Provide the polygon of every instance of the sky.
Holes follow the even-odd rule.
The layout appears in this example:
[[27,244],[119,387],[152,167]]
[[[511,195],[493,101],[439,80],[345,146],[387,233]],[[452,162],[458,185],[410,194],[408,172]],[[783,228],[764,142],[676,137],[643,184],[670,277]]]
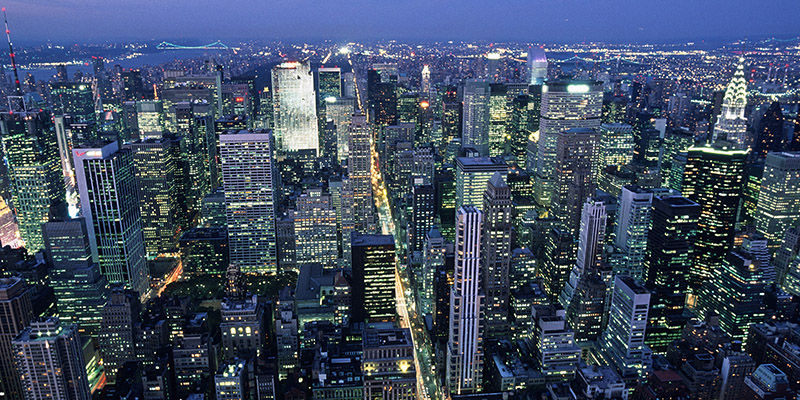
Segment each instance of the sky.
[[788,38],[800,35],[800,0],[437,0],[0,0],[7,9],[14,41],[22,44],[35,42],[76,43],[124,40],[242,40],[246,39],[319,40],[456,40],[556,42],[602,41],[617,42],[661,42],[677,40],[725,40],[764,37]]

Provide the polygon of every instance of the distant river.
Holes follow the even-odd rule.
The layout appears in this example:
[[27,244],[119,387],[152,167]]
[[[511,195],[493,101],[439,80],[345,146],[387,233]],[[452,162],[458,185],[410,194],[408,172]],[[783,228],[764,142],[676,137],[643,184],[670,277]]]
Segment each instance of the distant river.
[[[141,56],[129,59],[107,59],[105,65],[107,70],[118,64],[122,67],[127,69],[132,68],[138,68],[145,65],[153,66],[172,61],[204,56],[205,55],[212,56],[219,53],[219,51],[189,50],[168,50],[155,53],[145,54]],[[55,68],[32,69],[20,68],[20,79],[23,80],[27,73],[33,74],[37,81],[42,80],[47,81],[57,73]],[[70,80],[75,72],[80,71],[85,74],[93,74],[93,70],[91,60],[85,60],[82,65],[68,65],[67,70]],[[11,75],[10,66],[6,65],[6,73]]]

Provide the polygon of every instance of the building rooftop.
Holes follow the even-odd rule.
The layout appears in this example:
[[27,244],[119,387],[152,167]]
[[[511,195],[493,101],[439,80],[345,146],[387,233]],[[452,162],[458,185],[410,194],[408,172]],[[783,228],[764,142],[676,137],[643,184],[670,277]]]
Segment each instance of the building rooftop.
[[394,246],[394,240],[393,235],[383,235],[365,234],[361,234],[357,232],[353,232],[351,238],[352,246]]

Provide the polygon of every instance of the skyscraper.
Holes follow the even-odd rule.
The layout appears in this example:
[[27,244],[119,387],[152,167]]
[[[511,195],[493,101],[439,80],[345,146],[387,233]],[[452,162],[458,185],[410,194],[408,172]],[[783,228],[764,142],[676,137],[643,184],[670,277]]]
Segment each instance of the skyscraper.
[[146,139],[126,144],[122,147],[130,150],[133,158],[135,168],[145,249],[150,257],[154,257],[161,253],[176,253],[181,228],[181,205],[178,200],[186,194],[184,188],[178,187],[181,176],[180,163],[180,140],[164,137],[157,139]]
[[619,208],[617,212],[617,218],[615,244],[625,255],[624,266],[620,273],[644,281],[644,265],[648,242],[648,233],[651,228],[651,209],[653,198],[653,192],[634,186],[623,186],[619,199]]
[[567,309],[580,279],[586,274],[596,273],[603,255],[603,247],[605,240],[607,217],[606,205],[602,200],[587,198],[583,205],[582,209],[576,261],[560,297],[560,302],[563,308]]
[[446,248],[445,247],[445,240],[435,225],[426,235],[423,257],[422,278],[422,290],[420,294],[421,306],[423,314],[432,314],[434,309],[434,304],[436,299],[435,284],[435,278],[438,271],[444,268]]
[[537,146],[535,191],[536,195],[536,200],[540,205],[550,206],[551,194],[555,189],[555,166],[557,137],[560,133],[573,128],[596,128],[600,126],[602,109],[602,83],[598,81],[555,81],[544,84],[542,90],[541,113]]
[[483,385],[483,351],[484,329],[483,318],[484,312],[484,294],[479,284],[481,274],[480,261],[481,236],[483,220],[483,213],[472,205],[458,208],[457,217],[456,252],[457,258],[455,267],[454,280],[450,295],[449,339],[447,343],[446,368],[446,382],[450,393],[459,395],[480,392]]
[[296,242],[296,258],[298,269],[304,265],[314,263],[321,264],[326,268],[333,268],[337,267],[338,252],[336,211],[331,203],[331,195],[323,194],[321,189],[310,189],[296,199],[296,209],[294,215],[294,231]]
[[489,151],[490,97],[491,91],[489,82],[484,80],[467,80],[464,86],[463,115],[462,118],[462,139],[461,144],[463,148],[470,147],[475,149],[483,156],[489,156]]
[[51,88],[50,92],[54,106],[54,113],[61,114],[69,114],[78,121],[87,122],[91,122],[95,121],[95,106],[93,98],[93,94],[92,85],[84,82],[61,82],[51,84]]
[[511,255],[512,218],[513,209],[510,189],[506,183],[503,176],[500,172],[495,172],[489,181],[488,186],[484,193],[483,206],[483,224],[481,236],[481,264],[483,288],[485,296],[485,323],[486,335],[501,337],[508,334],[511,330],[508,321],[510,287],[509,274]]
[[409,250],[412,254],[416,252],[421,256],[425,246],[426,236],[434,226],[435,208],[435,193],[434,188],[426,178],[414,179],[420,183],[413,186],[412,201],[412,213],[408,231],[409,237]]
[[30,291],[26,288],[25,283],[21,278],[14,277],[0,279],[0,320],[4,321],[0,326],[0,394],[10,399],[23,399],[23,394],[18,372],[15,365],[15,353],[12,347],[12,341],[30,322],[33,317],[33,311]]
[[223,182],[225,197],[229,240],[230,262],[238,264],[243,272],[273,273],[277,272],[277,253],[274,204],[273,151],[272,132],[261,130],[259,131],[230,131],[219,135]]
[[748,150],[730,149],[724,141],[712,146],[694,147],[689,149],[681,193],[687,198],[701,205],[702,210],[698,223],[698,231],[695,243],[695,267],[691,270],[690,283],[696,287],[712,276],[714,271],[721,263],[730,246],[735,230],[736,217],[744,181],[744,166]]
[[394,321],[396,312],[395,282],[395,243],[392,235],[367,235],[353,232],[351,238],[353,288],[352,289],[352,321],[366,322]]
[[410,328],[390,329],[366,328],[363,334],[363,347],[362,370],[364,374],[364,399],[412,399],[416,397],[417,384],[414,357],[414,349]]
[[617,166],[618,168],[630,164],[633,159],[634,145],[633,128],[631,125],[619,123],[605,123],[600,126],[599,130],[601,134],[598,151],[597,164],[595,168],[595,173],[597,174],[608,166]]
[[357,231],[368,232],[373,228],[374,212],[373,214],[372,169],[371,146],[372,140],[371,133],[364,114],[355,114],[348,130],[348,163],[347,167],[349,180],[353,193],[353,212]]
[[317,87],[318,104],[323,104],[328,101],[329,98],[335,98],[343,97],[341,79],[341,68],[335,67],[322,67],[317,69],[318,78]]
[[131,361],[136,358],[135,325],[140,319],[140,303],[135,293],[116,288],[110,295],[106,304],[102,309],[102,318],[98,341],[103,356],[106,379],[110,382],[115,382],[117,372],[126,361]]
[[496,157],[458,157],[456,160],[456,208],[469,205],[480,207],[483,203],[483,194],[490,179],[496,172],[500,172],[504,177],[508,172],[508,166],[502,158]]
[[98,147],[73,149],[78,189],[82,213],[85,219],[94,262],[98,262],[102,272],[110,283],[123,283],[144,298],[149,289],[149,273],[146,264],[142,230],[139,197],[137,191],[134,162],[130,150],[118,148],[118,142],[111,142]]
[[623,275],[618,275],[615,279],[609,317],[608,327],[601,337],[600,345],[605,355],[623,379],[635,380],[647,376],[652,367],[652,353],[650,349],[645,343],[645,337],[651,293],[631,278]]
[[647,234],[647,246],[645,264],[646,287],[652,291],[653,295],[647,333],[647,343],[655,352],[664,352],[669,344],[679,337],[686,319],[683,314],[691,267],[691,250],[701,211],[700,205],[684,197],[676,195],[653,196],[652,201],[651,227]]
[[716,123],[715,122],[712,142],[721,139],[730,141],[739,149],[747,149],[752,144],[747,136],[747,121],[744,114],[747,103],[747,86],[744,74],[744,58],[740,58],[733,77],[726,87],[721,112]]
[[528,72],[528,83],[531,85],[542,85],[547,77],[548,68],[548,64],[544,48],[543,46],[537,46],[529,46],[528,49],[526,64]]
[[27,251],[32,254],[44,248],[41,226],[52,217],[66,216],[66,207],[64,183],[55,132],[49,115],[45,112],[9,112],[0,114],[0,131],[2,135],[3,151],[6,160],[13,196],[13,202],[21,236]]
[[600,135],[596,130],[589,128],[574,128],[556,134],[556,155],[554,160],[553,183],[553,190],[550,202],[552,213],[567,233],[577,235],[580,226],[581,208],[586,199],[594,194],[596,187],[596,180],[593,174],[593,166]]
[[784,133],[784,121],[782,108],[780,102],[774,100],[767,109],[764,115],[757,126],[753,150],[756,156],[761,159],[767,156],[767,152],[776,152],[783,149]]
[[788,229],[800,225],[800,152],[767,153],[755,214],[755,225],[758,232],[768,239],[771,248],[777,248]]
[[309,63],[303,62],[284,62],[272,68],[272,76],[274,125],[276,146],[280,153],[292,152],[300,150],[313,150],[315,156],[319,155],[318,125],[316,111],[316,98],[314,92],[314,82]]
[[76,325],[61,324],[57,318],[51,318],[38,322],[33,322],[12,341],[16,358],[16,365],[23,388],[24,398],[30,400],[58,399],[63,400],[92,400],[85,364],[81,340]]
[[52,266],[50,278],[55,295],[59,318],[63,322],[77,324],[80,332],[86,335],[97,335],[99,331],[102,307],[105,303],[108,292],[108,285],[106,279],[100,272],[99,265],[93,262],[89,237],[84,218],[62,221],[53,221],[43,224],[47,263]]

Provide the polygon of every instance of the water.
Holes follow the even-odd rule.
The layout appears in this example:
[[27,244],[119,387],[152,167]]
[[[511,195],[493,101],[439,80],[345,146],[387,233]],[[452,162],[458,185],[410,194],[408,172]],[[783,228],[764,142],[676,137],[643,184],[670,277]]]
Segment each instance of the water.
[[[153,66],[168,62],[204,56],[213,56],[223,51],[187,50],[168,50],[143,55],[135,58],[118,60],[114,59],[106,59],[105,64],[107,71],[114,67],[113,66],[117,64],[126,69],[137,68],[147,65]],[[19,68],[20,80],[24,80],[27,73],[31,73],[37,81],[41,80],[46,81],[50,80],[56,73],[56,68],[36,68],[32,69],[24,68]],[[93,68],[90,60],[83,60],[83,65],[67,65],[67,72],[71,80],[74,73],[79,71],[86,75],[93,75]],[[7,70],[7,74],[11,74],[10,66],[6,65]]]

